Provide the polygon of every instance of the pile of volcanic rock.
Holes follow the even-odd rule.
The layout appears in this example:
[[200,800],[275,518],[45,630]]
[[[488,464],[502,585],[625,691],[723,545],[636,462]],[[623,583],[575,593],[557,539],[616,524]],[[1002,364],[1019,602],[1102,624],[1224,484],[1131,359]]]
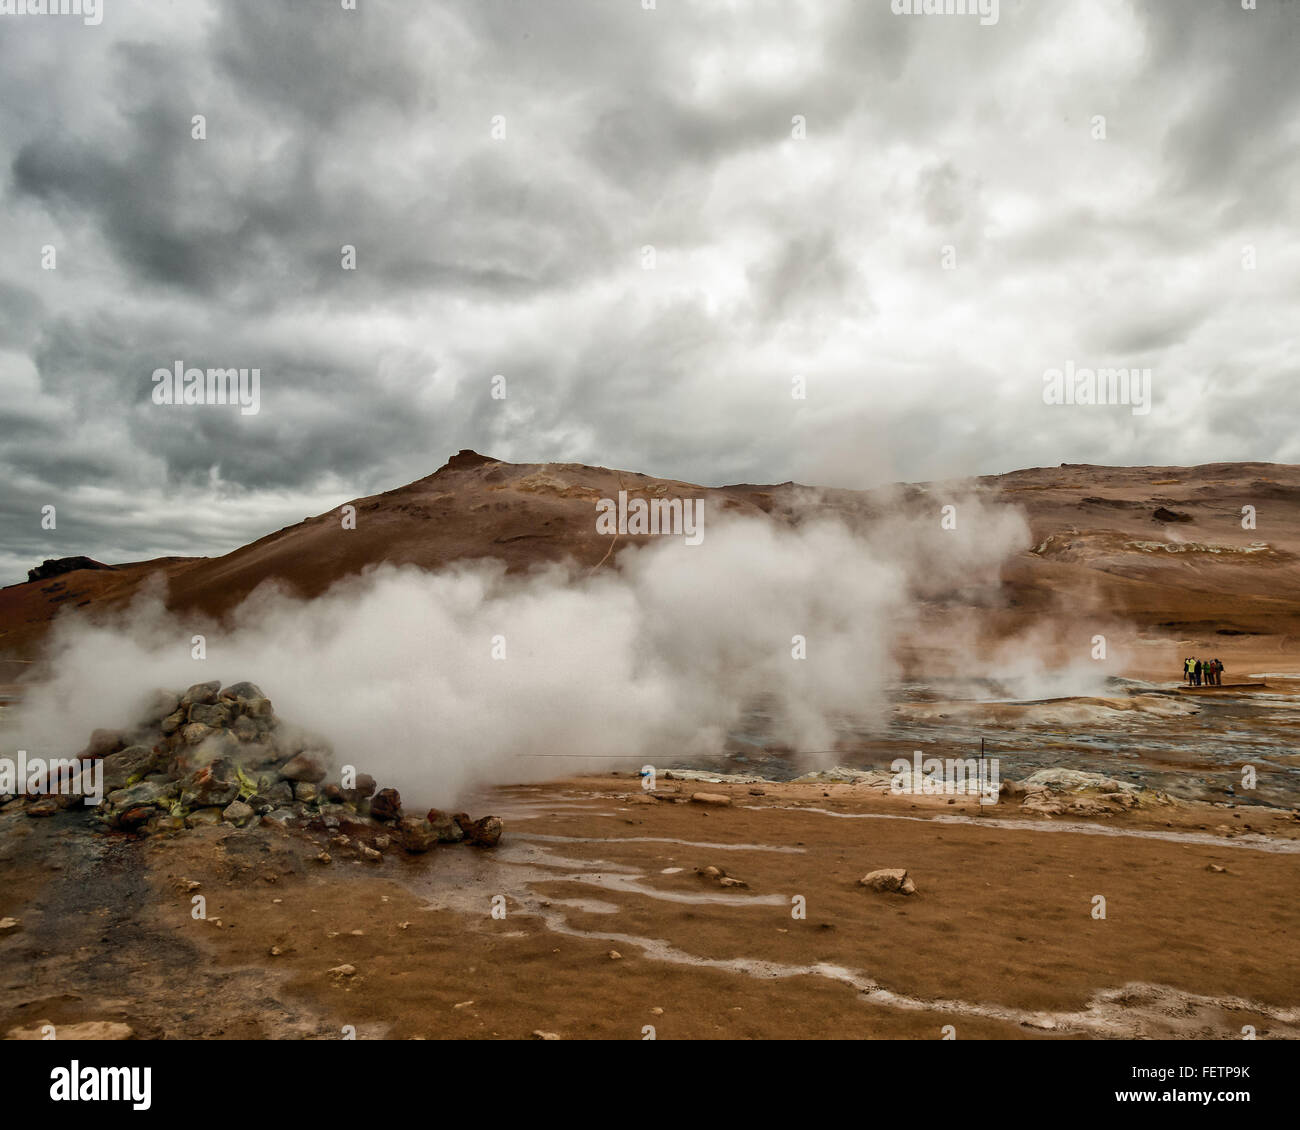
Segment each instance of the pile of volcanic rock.
[[[270,701],[255,684],[243,681],[224,688],[216,681],[193,685],[182,694],[160,690],[134,726],[125,731],[95,730],[80,758],[103,763],[103,799],[95,813],[106,828],[138,835],[177,833],[203,825],[255,826],[263,821],[299,825],[334,833],[331,843],[374,861],[393,845],[410,852],[426,852],[438,844],[463,843],[492,847],[499,842],[503,823],[493,815],[474,821],[465,813],[448,814],[434,808],[424,817],[405,816],[396,788],[377,789],[371,776],[358,773],[348,788],[326,781],[331,753],[323,739],[278,720]],[[46,798],[27,804],[29,815],[47,815],[69,803],[70,797]]]

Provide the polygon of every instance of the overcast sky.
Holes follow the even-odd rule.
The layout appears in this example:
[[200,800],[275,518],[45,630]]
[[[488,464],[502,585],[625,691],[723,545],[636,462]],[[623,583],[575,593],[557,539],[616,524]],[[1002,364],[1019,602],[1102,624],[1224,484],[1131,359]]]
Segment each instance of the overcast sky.
[[[97,27],[74,16],[0,15],[0,484],[0,581],[13,582],[44,557],[84,553],[108,561],[223,552],[305,516],[429,474],[461,446],[517,462],[580,461],[715,484],[794,480],[848,486],[994,472],[1067,461],[1130,464],[1299,459],[1297,329],[1300,324],[1300,3],[1268,0],[1245,12],[1239,0],[1002,0],[995,25],[965,15],[894,15],[889,0],[618,0],[359,1],[351,12],[338,0],[106,1]],[[1153,409],[1043,404],[1043,372],[1066,365],[1150,367]],[[153,371],[175,365],[261,369],[260,408],[153,404]],[[40,528],[44,505],[57,506],[57,530]],[[343,245],[356,247],[356,270],[342,269]]]

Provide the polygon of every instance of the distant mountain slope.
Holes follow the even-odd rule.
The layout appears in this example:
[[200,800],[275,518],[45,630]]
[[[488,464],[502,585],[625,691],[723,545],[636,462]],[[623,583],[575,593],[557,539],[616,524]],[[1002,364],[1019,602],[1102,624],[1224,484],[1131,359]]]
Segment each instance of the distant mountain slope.
[[[612,567],[610,538],[595,532],[595,502],[627,490],[631,498],[703,497],[707,522],[725,512],[795,522],[829,511],[866,524],[901,508],[916,514],[970,494],[1019,506],[1028,517],[1034,543],[1008,561],[1003,573],[1007,608],[989,612],[1007,630],[1077,594],[1098,594],[1106,607],[1140,628],[1171,637],[1231,638],[1228,634],[1300,638],[1300,467],[1259,463],[1129,468],[1065,465],[955,482],[896,486],[863,492],[805,487],[792,483],[711,488],[611,469],[573,464],[508,464],[464,450],[431,476],[382,494],[355,500],[356,529],[344,529],[342,507],[305,520],[217,558],[171,558],[77,571],[0,589],[0,654],[10,660],[34,658],[54,616],[67,607],[86,613],[122,606],[151,576],[165,579],[171,609],[222,616],[268,579],[309,597],[318,595],[336,581],[383,562],[433,569],[461,560],[492,556],[513,570],[568,558],[587,568]],[[1257,529],[1242,529],[1243,507],[1255,507]],[[0,667],[0,683],[16,680],[22,667]],[[645,538],[621,536],[617,548]]]

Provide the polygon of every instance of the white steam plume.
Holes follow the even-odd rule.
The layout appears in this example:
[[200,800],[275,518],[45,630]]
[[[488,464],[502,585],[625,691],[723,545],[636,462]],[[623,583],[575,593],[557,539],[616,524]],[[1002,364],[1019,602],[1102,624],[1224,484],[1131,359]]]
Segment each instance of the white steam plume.
[[[260,588],[221,627],[166,613],[157,593],[142,596],[116,621],[93,624],[72,616],[55,625],[50,652],[52,681],[32,689],[5,743],[48,755],[76,754],[94,727],[126,727],[154,688],[182,689],[195,682],[252,680],[271,698],[280,717],[326,736],[338,765],[352,764],[416,802],[448,807],[484,784],[544,779],[569,772],[659,764],[721,752],[727,730],[760,693],[776,704],[774,738],[797,750],[829,750],[838,717],[879,715],[893,668],[895,634],[914,624],[914,592],[969,591],[995,582],[1001,561],[1030,540],[1019,513],[968,502],[957,531],[939,529],[938,513],[890,521],[883,532],[856,531],[840,520],[816,519],[794,527],[759,519],[713,519],[699,547],[668,538],[619,553],[617,564],[590,575],[573,567],[554,566],[511,577],[496,563],[474,562],[435,572],[385,566],[343,582],[310,602]],[[193,633],[207,635],[207,660],[190,658]],[[806,638],[807,659],[792,658],[794,636]],[[504,637],[505,659],[492,658],[495,636]]]

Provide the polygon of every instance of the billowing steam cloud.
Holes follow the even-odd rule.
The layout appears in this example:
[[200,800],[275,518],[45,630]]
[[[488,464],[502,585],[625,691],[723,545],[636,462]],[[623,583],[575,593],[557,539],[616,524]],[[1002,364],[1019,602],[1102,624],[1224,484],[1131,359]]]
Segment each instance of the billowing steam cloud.
[[[223,626],[200,624],[165,612],[158,594],[141,598],[118,622],[93,625],[69,618],[56,627],[51,649],[51,682],[33,689],[5,743],[49,755],[76,753],[92,728],[129,726],[139,704],[158,686],[180,690],[196,681],[251,679],[271,697],[280,716],[327,737],[338,765],[352,764],[416,801],[449,805],[482,784],[542,779],[566,772],[659,765],[721,752],[728,730],[760,694],[775,714],[775,738],[796,750],[830,750],[839,718],[879,715],[899,636],[917,629],[917,594],[968,594],[995,583],[1001,561],[1030,542],[1020,514],[969,502],[956,529],[941,529],[935,513],[858,530],[846,520],[821,518],[797,525],[712,517],[703,545],[687,547],[674,537],[624,551],[595,574],[559,565],[512,577],[493,562],[464,564],[435,573],[387,566],[341,583],[310,603],[265,588],[252,595]],[[207,636],[207,658],[199,663],[189,653],[195,631]]]

